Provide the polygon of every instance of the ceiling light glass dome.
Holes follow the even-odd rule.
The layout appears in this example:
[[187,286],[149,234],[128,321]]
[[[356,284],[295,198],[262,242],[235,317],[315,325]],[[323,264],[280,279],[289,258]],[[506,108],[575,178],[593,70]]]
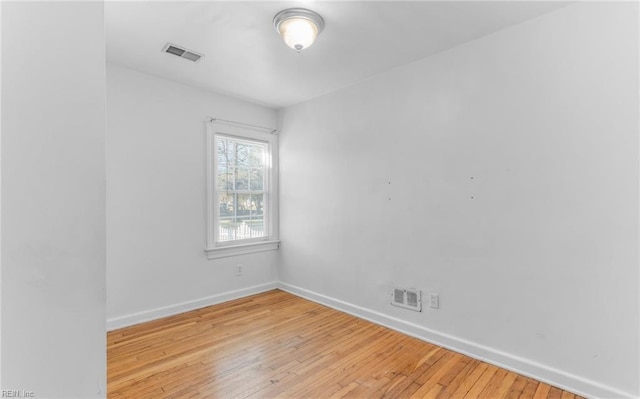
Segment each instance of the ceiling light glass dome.
[[274,27],[288,46],[299,52],[312,45],[317,37],[322,31],[324,27],[324,21],[322,17],[313,11],[302,8],[291,8],[280,11],[274,18],[273,23]]

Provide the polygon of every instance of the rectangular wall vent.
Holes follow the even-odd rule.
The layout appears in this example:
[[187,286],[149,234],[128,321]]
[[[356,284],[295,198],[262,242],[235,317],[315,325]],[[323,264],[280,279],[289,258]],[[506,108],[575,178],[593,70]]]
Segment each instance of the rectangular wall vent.
[[168,43],[163,47],[162,51],[194,62],[198,62],[204,55],[195,52],[187,49],[186,48],[169,43]]
[[416,289],[393,288],[391,295],[391,305],[400,307],[416,311],[421,312],[422,307],[421,298],[421,291]]

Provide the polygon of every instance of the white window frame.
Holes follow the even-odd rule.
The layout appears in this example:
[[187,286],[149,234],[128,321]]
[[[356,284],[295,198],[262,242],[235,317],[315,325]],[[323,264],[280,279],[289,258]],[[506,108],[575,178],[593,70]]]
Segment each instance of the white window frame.
[[[207,196],[206,200],[207,210],[207,237],[205,251],[209,260],[211,259],[279,249],[278,228],[278,144],[276,130],[224,120],[212,117],[207,124],[207,167],[206,178]],[[270,162],[267,166],[267,173],[265,177],[265,219],[264,223],[267,236],[258,238],[237,240],[222,242],[218,241],[219,199],[217,185],[217,150],[216,139],[219,136],[258,141],[266,143],[270,157]]]

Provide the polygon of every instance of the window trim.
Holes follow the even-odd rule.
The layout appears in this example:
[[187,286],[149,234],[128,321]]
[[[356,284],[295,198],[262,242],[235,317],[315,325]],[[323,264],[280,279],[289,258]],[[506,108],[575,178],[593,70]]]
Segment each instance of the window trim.
[[[211,118],[207,125],[206,150],[207,154],[206,171],[206,199],[207,217],[206,252],[208,259],[213,259],[265,251],[275,250],[279,249],[278,228],[278,144],[276,130],[215,118]],[[217,220],[219,216],[217,200],[218,196],[216,185],[217,155],[216,136],[223,136],[240,139],[259,141],[267,144],[270,155],[270,164],[267,168],[266,185],[267,196],[265,218],[265,227],[268,232],[266,237],[229,241],[225,242],[216,242],[218,225]]]

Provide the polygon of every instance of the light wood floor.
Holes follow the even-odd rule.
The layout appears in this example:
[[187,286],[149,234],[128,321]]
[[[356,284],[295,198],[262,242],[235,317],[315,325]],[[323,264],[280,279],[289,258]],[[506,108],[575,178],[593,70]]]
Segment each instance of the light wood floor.
[[566,399],[579,397],[551,386],[439,347],[275,289],[269,292],[114,331],[108,334],[108,398],[275,398],[451,398],[557,398]]

